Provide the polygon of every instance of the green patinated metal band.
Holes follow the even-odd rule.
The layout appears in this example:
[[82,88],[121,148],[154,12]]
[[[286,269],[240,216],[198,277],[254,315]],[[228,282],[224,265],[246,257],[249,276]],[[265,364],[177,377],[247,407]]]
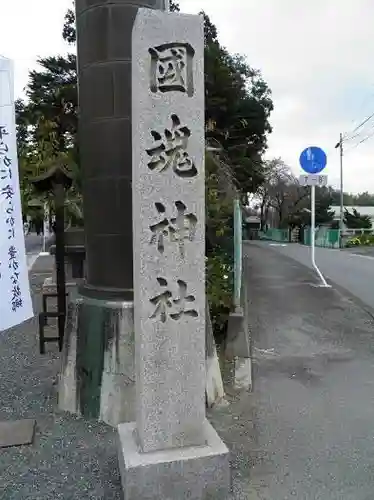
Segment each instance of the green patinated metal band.
[[108,321],[108,310],[104,307],[98,307],[98,305],[83,303],[80,306],[79,322],[77,332],[77,362],[76,367],[77,373],[79,405],[81,413],[86,417],[97,419],[100,414],[101,392],[101,386],[104,363],[104,356],[106,348],[105,326]]

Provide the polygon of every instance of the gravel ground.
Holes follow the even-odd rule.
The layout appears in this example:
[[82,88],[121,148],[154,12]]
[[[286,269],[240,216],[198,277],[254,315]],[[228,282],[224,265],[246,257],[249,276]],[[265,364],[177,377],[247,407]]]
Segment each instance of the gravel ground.
[[[28,447],[13,448],[1,450],[0,457],[0,500],[89,500],[119,500],[123,498],[117,461],[116,434],[110,427],[56,412],[56,394],[54,382],[59,369],[59,355],[56,347],[51,344],[47,345],[47,355],[41,356],[38,351],[37,322],[35,318],[0,335],[0,420],[24,418],[34,418],[37,422],[37,427],[34,444]],[[45,278],[51,274],[51,258],[41,256],[36,263],[30,275],[35,312],[40,310],[40,296],[41,286]]]
[[[4,333],[0,336],[0,420],[27,418],[34,418],[38,422],[33,446],[5,449],[0,452],[0,500],[123,500],[117,460],[116,434],[114,430],[103,424],[78,418],[64,413],[56,412],[56,388],[54,384],[59,368],[59,352],[53,344],[46,345],[47,352],[43,357],[38,352],[37,323],[34,319]],[[231,500],[256,500],[249,482],[249,474],[252,463],[249,453],[252,449],[251,402],[251,394],[239,396],[228,397],[232,403],[228,408],[213,412],[208,415],[232,451],[233,479],[234,494]],[[41,306],[40,291],[45,278],[51,275],[52,260],[47,257],[39,257],[30,275],[35,312],[39,311]]]

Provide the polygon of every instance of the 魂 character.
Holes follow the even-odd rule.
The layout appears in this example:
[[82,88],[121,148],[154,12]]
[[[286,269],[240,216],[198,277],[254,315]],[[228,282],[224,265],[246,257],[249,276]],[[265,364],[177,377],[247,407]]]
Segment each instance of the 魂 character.
[[183,178],[191,178],[196,176],[198,172],[194,163],[187,151],[189,139],[191,133],[188,127],[181,125],[179,117],[175,114],[171,115],[172,125],[171,129],[165,129],[163,136],[158,131],[151,131],[151,135],[159,144],[145,152],[152,158],[148,164],[150,170],[157,170],[161,172],[165,171],[171,167],[175,174]]

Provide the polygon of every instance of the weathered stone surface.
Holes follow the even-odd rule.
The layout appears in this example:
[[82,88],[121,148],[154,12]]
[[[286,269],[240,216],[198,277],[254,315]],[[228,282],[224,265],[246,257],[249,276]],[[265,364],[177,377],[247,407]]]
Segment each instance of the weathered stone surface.
[[206,443],[205,446],[174,449],[148,453],[140,453],[138,446],[134,438],[135,430],[135,424],[120,424],[119,429],[119,462],[125,500],[225,500],[229,499],[230,482],[229,452],[209,422],[205,419],[202,428]]
[[0,448],[4,448],[8,447],[28,445],[32,444],[34,436],[36,421],[32,419],[26,419],[24,420],[8,421],[0,422]]
[[[62,357],[62,364],[59,382],[59,409],[96,418],[116,427],[121,422],[128,422],[135,418],[134,332],[133,317],[133,304],[126,302],[106,302],[77,295],[72,297],[69,305]],[[97,351],[98,345],[102,350]],[[99,337],[102,332],[101,342]]]
[[[43,293],[46,294],[57,294],[57,286],[56,281],[53,281],[53,277],[47,277],[44,282],[43,285]],[[77,284],[76,282],[66,282],[65,286],[66,286],[67,293],[69,293],[75,288],[76,288]]]
[[205,445],[203,426],[205,418],[205,188],[204,165],[204,54],[203,21],[200,16],[168,14],[148,9],[139,9],[133,31],[132,72],[133,188],[134,281],[137,389],[137,428],[141,445],[145,452],[179,447]]

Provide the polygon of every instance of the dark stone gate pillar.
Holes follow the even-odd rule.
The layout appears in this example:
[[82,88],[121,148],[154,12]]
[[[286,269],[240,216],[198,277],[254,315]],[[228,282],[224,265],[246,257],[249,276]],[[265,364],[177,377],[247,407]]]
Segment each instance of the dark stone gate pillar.
[[162,8],[164,0],[92,0],[76,0],[79,82],[79,136],[81,167],[83,171],[83,186],[86,240],[87,246],[87,281],[84,294],[100,298],[132,299],[133,278],[132,261],[132,199],[131,182],[132,160],[131,135],[131,40],[133,24],[138,7]]
[[59,403],[60,409],[96,418],[112,425],[133,420],[134,374],[133,278],[132,211],[131,78],[131,45],[133,24],[139,7],[164,9],[164,0],[75,0],[76,12],[78,56],[79,123],[80,166],[82,171],[86,248],[86,280],[76,297],[72,297],[69,305],[59,388]]

